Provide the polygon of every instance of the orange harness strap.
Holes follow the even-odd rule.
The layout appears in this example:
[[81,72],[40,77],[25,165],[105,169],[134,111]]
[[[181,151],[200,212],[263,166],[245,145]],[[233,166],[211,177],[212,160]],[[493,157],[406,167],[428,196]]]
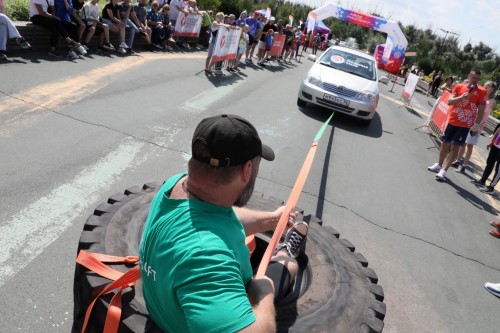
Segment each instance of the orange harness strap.
[[[100,297],[118,288],[118,290],[110,302],[105,322],[104,333],[117,333],[121,319],[122,299],[122,292],[125,288],[134,286],[136,281],[141,278],[140,269],[138,264],[125,273],[113,269],[102,262],[113,263],[125,263],[136,264],[140,259],[136,256],[121,257],[89,252],[81,250],[76,260],[80,264],[90,270],[115,282],[109,285],[100,293],[94,299],[87,309],[83,326],[81,332],[84,333],[88,324],[91,312],[96,301]],[[256,245],[254,235],[246,236],[245,242],[250,251],[250,256],[253,252]]]
[[120,263],[138,263],[138,257],[128,256],[130,257],[118,257],[95,253],[91,253],[81,250],[76,261],[95,273],[114,281],[98,294],[89,306],[86,312],[84,323],[81,332],[85,332],[92,309],[97,299],[102,296],[118,288],[118,290],[111,300],[105,322],[104,333],[117,333],[121,315],[121,298],[122,292],[125,288],[133,286],[137,280],[141,278],[140,269],[138,264],[125,273],[117,271],[103,264],[103,262]]
[[317,146],[317,142],[314,142],[305,160],[302,168],[296,181],[277,226],[267,247],[257,271],[256,278],[263,278],[264,276],[271,258],[285,229],[291,212],[295,207],[306,180],[313,161]]
[[326,128],[335,113],[333,113],[322,126],[316,135],[314,139],[311,147],[300,171],[280,219],[266,250],[257,271],[256,278],[263,278],[267,269],[271,258],[286,227],[291,211],[295,208],[313,162],[316,150],[320,140]]

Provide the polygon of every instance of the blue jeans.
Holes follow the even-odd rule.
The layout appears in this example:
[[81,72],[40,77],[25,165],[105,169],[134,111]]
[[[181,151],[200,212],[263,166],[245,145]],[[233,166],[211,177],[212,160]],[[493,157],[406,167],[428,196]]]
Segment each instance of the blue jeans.
[[141,30],[129,19],[122,19],[122,22],[126,23],[129,28],[129,34],[127,46],[128,44],[129,48],[132,48],[133,47],[134,37],[135,39],[135,34],[139,32]]
[[0,50],[5,52],[6,48],[6,44],[8,39],[18,38],[21,36],[20,35],[16,28],[10,19],[5,15],[1,13],[0,14]]

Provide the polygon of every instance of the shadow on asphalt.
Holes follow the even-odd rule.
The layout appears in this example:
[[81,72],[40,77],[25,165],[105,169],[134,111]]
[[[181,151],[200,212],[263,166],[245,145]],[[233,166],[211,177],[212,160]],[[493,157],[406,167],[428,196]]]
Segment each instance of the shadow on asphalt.
[[[376,112],[370,124],[367,126],[361,121],[348,115],[336,112],[330,124],[331,126],[364,136],[375,138],[381,137],[383,132],[381,119],[379,113]],[[299,110],[305,115],[321,122],[325,122],[331,114],[331,110],[315,105],[309,103],[304,107],[298,107]]]
[[[477,208],[481,209],[493,215],[498,215],[499,211],[493,207],[487,202],[481,199],[478,195],[482,196],[487,195],[480,192],[478,188],[471,192],[457,184],[455,184],[449,177],[444,184],[449,185],[454,188],[459,196],[460,196]],[[477,195],[473,192],[477,192]]]

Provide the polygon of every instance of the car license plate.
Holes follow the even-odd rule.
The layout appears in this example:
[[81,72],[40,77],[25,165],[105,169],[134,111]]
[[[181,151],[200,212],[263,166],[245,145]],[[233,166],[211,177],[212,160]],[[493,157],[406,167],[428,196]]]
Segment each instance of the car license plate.
[[327,94],[324,94],[324,99],[331,102],[345,106],[349,106],[350,101],[339,97]]

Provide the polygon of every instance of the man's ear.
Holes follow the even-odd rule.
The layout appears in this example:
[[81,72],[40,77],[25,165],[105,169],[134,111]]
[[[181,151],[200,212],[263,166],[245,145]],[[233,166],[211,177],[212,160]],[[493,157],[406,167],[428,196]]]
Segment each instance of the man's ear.
[[250,160],[249,159],[242,167],[242,180],[244,183],[248,183],[251,178],[252,174],[252,163],[254,163]]

